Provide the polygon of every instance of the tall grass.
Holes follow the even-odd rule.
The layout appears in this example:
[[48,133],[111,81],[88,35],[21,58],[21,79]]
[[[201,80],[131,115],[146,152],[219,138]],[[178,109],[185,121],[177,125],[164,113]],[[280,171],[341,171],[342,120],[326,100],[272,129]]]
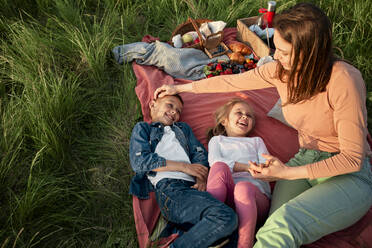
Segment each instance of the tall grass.
[[[110,50],[115,46],[139,41],[148,34],[167,41],[175,27],[190,17],[226,21],[230,27],[235,26],[238,18],[256,15],[259,7],[266,7],[267,1],[241,0],[207,0],[203,1],[189,0],[78,0],[35,0],[31,1],[19,0],[12,1],[0,0],[0,110],[0,247],[136,247],[137,243],[130,197],[128,193],[130,179],[132,175],[128,159],[128,143],[132,127],[141,117],[139,103],[134,93],[136,79],[130,64],[119,65],[112,59]],[[333,22],[335,42],[339,53],[360,69],[365,79],[368,92],[372,92],[371,62],[368,56],[371,50],[371,3],[367,1],[314,1],[327,12]],[[293,0],[278,2],[278,12],[298,2]],[[371,100],[366,105],[371,109]]]

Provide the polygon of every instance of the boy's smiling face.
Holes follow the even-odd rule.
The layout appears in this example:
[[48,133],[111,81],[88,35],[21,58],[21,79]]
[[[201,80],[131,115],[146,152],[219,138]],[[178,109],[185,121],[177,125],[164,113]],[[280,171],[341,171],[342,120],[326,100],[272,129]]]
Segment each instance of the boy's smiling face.
[[159,122],[167,126],[171,125],[179,120],[182,110],[183,106],[179,98],[175,96],[168,95],[161,98],[159,98],[155,101],[153,100],[149,103],[151,118],[152,118],[152,122]]

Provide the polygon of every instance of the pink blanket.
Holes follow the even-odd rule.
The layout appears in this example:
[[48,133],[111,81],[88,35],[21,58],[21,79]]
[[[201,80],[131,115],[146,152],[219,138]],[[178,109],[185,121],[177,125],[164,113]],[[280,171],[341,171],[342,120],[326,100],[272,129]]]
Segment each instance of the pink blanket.
[[[193,94],[189,93],[182,93],[181,96],[184,101],[184,108],[181,116],[181,120],[189,124],[192,128],[197,138],[207,147],[206,133],[209,128],[213,127],[213,113],[217,107],[223,104],[232,97],[239,97],[244,99],[252,105],[255,111],[257,120],[255,130],[250,134],[253,136],[260,136],[264,141],[270,153],[279,158],[284,162],[288,161],[298,150],[299,146],[297,138],[297,131],[266,115],[273,106],[279,97],[274,87],[265,89],[246,91],[235,93]],[[342,247],[343,248],[372,247],[372,208],[362,219],[352,226],[344,230],[328,235],[317,241],[309,245],[302,247],[313,248]],[[136,75],[137,79],[136,93],[141,104],[144,121],[150,121],[148,106],[149,101],[151,100],[155,89],[163,84],[179,84],[191,82],[187,80],[175,79],[156,67],[152,66],[143,66],[133,63],[133,69]],[[150,200],[143,200],[133,197],[133,205],[135,220],[140,247],[146,247],[149,243],[148,237],[153,229],[160,212],[157,206],[152,194]],[[227,44],[235,39],[236,28],[225,29],[224,40]],[[143,41],[150,41],[154,37],[146,36]],[[164,243],[177,237],[172,236]]]

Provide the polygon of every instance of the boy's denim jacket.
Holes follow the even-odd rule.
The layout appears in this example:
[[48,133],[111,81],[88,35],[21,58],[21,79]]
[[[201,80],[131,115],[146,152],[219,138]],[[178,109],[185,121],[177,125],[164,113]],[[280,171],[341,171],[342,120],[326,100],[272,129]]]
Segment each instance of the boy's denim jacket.
[[[138,122],[133,129],[130,141],[130,150],[129,148],[130,162],[132,168],[136,174],[131,181],[130,190],[130,194],[136,195],[139,199],[147,199],[149,196],[149,192],[154,190],[154,189],[151,183],[147,178],[147,174],[157,173],[152,170],[166,165],[166,159],[154,152],[164,133],[164,125],[158,121],[150,124],[145,122]],[[208,157],[207,152],[203,145],[198,141],[194,135],[190,126],[183,122],[176,122],[171,127],[175,133],[176,137],[186,152],[191,162],[192,163],[196,163],[204,165],[208,168]]]

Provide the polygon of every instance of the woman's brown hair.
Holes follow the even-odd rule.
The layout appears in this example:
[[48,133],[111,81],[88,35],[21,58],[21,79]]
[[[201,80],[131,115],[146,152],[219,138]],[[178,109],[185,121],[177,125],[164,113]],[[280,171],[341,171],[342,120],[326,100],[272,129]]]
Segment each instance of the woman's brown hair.
[[216,124],[214,128],[209,129],[207,133],[207,140],[209,141],[213,136],[222,135],[227,136],[226,130],[222,123],[225,119],[227,119],[231,110],[237,103],[241,103],[246,104],[248,107],[249,105],[251,117],[253,122],[252,127],[253,129],[255,122],[255,118],[253,109],[247,102],[240,98],[232,98],[226,103],[222,106],[217,109],[214,114]]
[[325,91],[330,78],[333,64],[335,60],[332,50],[332,27],[329,19],[321,9],[310,3],[300,3],[287,10],[275,16],[273,26],[279,33],[281,37],[292,45],[292,67],[290,71],[286,71],[278,62],[278,76],[281,81],[288,84],[287,90],[288,100],[284,105],[290,103],[294,104],[310,98],[321,92]]

